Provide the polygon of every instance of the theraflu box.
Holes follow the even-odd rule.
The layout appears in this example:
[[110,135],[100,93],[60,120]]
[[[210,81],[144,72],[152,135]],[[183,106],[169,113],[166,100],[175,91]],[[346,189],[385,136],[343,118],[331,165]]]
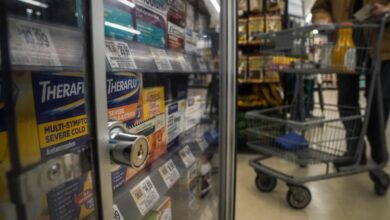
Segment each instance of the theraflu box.
[[[115,38],[117,39],[134,40],[134,38],[136,31],[134,28],[134,19],[133,12],[131,8],[115,0],[105,1],[104,13],[105,23],[105,36]],[[129,30],[133,30],[133,34],[131,31]]]
[[94,192],[92,182],[91,172],[88,172],[81,177],[69,181],[59,186],[48,192],[46,196],[43,200],[41,215],[39,219],[65,220],[74,219],[84,219],[88,217],[93,213],[95,209]]
[[119,72],[117,73],[107,73],[107,85],[108,107],[108,118],[111,120],[121,121],[127,124],[127,126],[131,126],[135,120],[141,119],[142,115],[142,108],[139,102],[140,95],[142,87],[142,74],[123,72]]
[[167,44],[166,36],[167,34],[167,26],[166,21],[164,17],[146,8],[139,6],[135,7],[136,23],[136,28],[140,33],[137,37],[137,41],[144,44],[160,48],[166,48]]
[[18,91],[18,95],[16,101],[16,116],[18,135],[18,141],[20,149],[20,161],[22,165],[28,165],[39,161],[46,158],[62,154],[66,151],[75,149],[79,149],[85,145],[88,139],[88,132],[87,117],[85,108],[84,85],[84,78],[82,73],[70,72],[20,72],[15,74],[14,78]]

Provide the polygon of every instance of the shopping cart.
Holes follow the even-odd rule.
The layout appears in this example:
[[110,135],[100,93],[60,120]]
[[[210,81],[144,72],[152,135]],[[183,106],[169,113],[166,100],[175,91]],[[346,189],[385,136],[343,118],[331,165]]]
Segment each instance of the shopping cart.
[[[247,146],[263,154],[249,163],[257,173],[255,181],[257,188],[262,192],[272,192],[277,184],[277,179],[287,183],[289,189],[287,195],[288,204],[294,209],[303,209],[311,202],[311,191],[303,185],[309,182],[345,176],[367,172],[373,181],[376,194],[384,195],[389,187],[390,181],[389,175],[382,170],[386,165],[388,160],[387,156],[381,164],[371,163],[361,165],[359,160],[364,152],[365,140],[368,124],[368,119],[373,103],[373,99],[377,99],[379,105],[383,105],[381,95],[374,96],[374,92],[381,94],[380,81],[380,73],[381,63],[380,50],[384,33],[389,15],[387,14],[380,19],[361,22],[342,23],[321,25],[314,25],[272,33],[262,34],[263,43],[262,52],[273,55],[278,54],[279,63],[284,65],[267,64],[264,68],[273,68],[284,73],[296,74],[297,78],[294,95],[294,100],[291,105],[262,110],[247,112],[246,117],[248,124],[247,134],[248,138]],[[321,73],[358,74],[371,76],[366,106],[360,108],[328,104],[322,105],[314,104],[312,111],[307,112],[305,97],[303,90],[303,79],[306,74],[318,74]],[[315,164],[323,164],[325,168],[320,174],[299,176],[292,174],[288,174],[263,163],[271,157],[276,157],[296,163],[303,169]],[[382,141],[383,152],[387,155],[385,134],[379,133],[378,138]],[[344,166],[332,169],[332,164],[339,164],[348,161],[355,161],[352,165]],[[384,130],[384,122],[379,128]],[[350,148],[355,151],[346,150]]]

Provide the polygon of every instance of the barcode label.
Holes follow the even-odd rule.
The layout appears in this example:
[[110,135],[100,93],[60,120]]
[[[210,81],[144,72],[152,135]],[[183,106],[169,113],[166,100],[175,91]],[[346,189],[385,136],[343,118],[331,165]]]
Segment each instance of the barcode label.
[[113,220],[124,220],[124,218],[121,213],[119,209],[115,203],[113,206]]
[[150,210],[159,199],[160,197],[153,183],[150,178],[151,177],[147,177],[141,181],[138,185],[133,188],[130,192],[141,214],[144,215]]
[[9,22],[10,37],[11,63],[14,65],[21,65],[44,66],[62,66],[60,61],[49,31],[47,27],[39,24],[26,21],[18,20],[14,19],[10,19]]
[[126,42],[105,40],[106,48],[106,57],[112,69],[130,69],[132,70],[137,69],[137,66],[132,55],[129,47],[127,43]]
[[163,71],[172,71],[173,69],[171,64],[168,58],[166,51],[161,49],[151,48],[150,49],[150,50],[152,54],[154,60],[158,69],[158,70]]
[[179,151],[179,155],[184,164],[186,168],[190,167],[195,161],[196,160],[188,145],[183,148],[183,149]]
[[188,72],[192,72],[193,70],[193,69],[190,63],[187,61],[186,60],[183,56],[180,56],[178,59],[181,67],[183,71]]
[[177,181],[180,177],[180,175],[173,161],[171,160],[167,161],[162,167],[159,168],[159,172],[168,188],[171,188]]
[[205,62],[202,58],[198,58],[197,61],[201,72],[207,72],[208,70],[207,66]]

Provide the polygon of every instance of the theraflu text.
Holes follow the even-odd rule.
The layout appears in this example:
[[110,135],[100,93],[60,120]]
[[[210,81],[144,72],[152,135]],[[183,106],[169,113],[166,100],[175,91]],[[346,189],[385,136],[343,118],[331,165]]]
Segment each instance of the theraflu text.
[[41,103],[44,103],[48,101],[60,99],[74,96],[82,94],[84,94],[84,81],[72,83],[58,84],[54,84],[50,81],[42,81],[38,83],[41,87],[42,92],[40,93],[42,94],[41,99]]
[[35,105],[38,123],[46,123],[55,120],[59,120],[82,115],[85,114],[85,102],[84,95],[85,91],[84,86],[84,79],[82,73],[56,73],[46,72],[44,73],[33,73],[32,77]]
[[116,92],[121,92],[123,91],[137,89],[139,86],[139,80],[136,78],[132,78],[127,80],[114,81],[114,79],[107,79],[108,94],[110,94]]
[[138,114],[139,108],[138,103],[141,90],[142,80],[140,74],[124,72],[118,72],[114,73],[107,73],[107,86],[108,108],[108,115],[109,119],[121,121],[126,123],[132,120],[135,120]]

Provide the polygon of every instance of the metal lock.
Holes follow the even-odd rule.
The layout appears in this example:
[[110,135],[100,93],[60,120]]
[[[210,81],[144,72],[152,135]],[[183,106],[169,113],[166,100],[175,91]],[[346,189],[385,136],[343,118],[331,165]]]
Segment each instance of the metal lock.
[[109,122],[108,126],[109,128],[109,133],[111,148],[111,156],[113,161],[118,164],[123,165],[129,166],[136,169],[140,169],[144,167],[149,156],[149,145],[148,141],[146,137],[141,135],[134,135],[129,133],[127,128],[120,122]]

